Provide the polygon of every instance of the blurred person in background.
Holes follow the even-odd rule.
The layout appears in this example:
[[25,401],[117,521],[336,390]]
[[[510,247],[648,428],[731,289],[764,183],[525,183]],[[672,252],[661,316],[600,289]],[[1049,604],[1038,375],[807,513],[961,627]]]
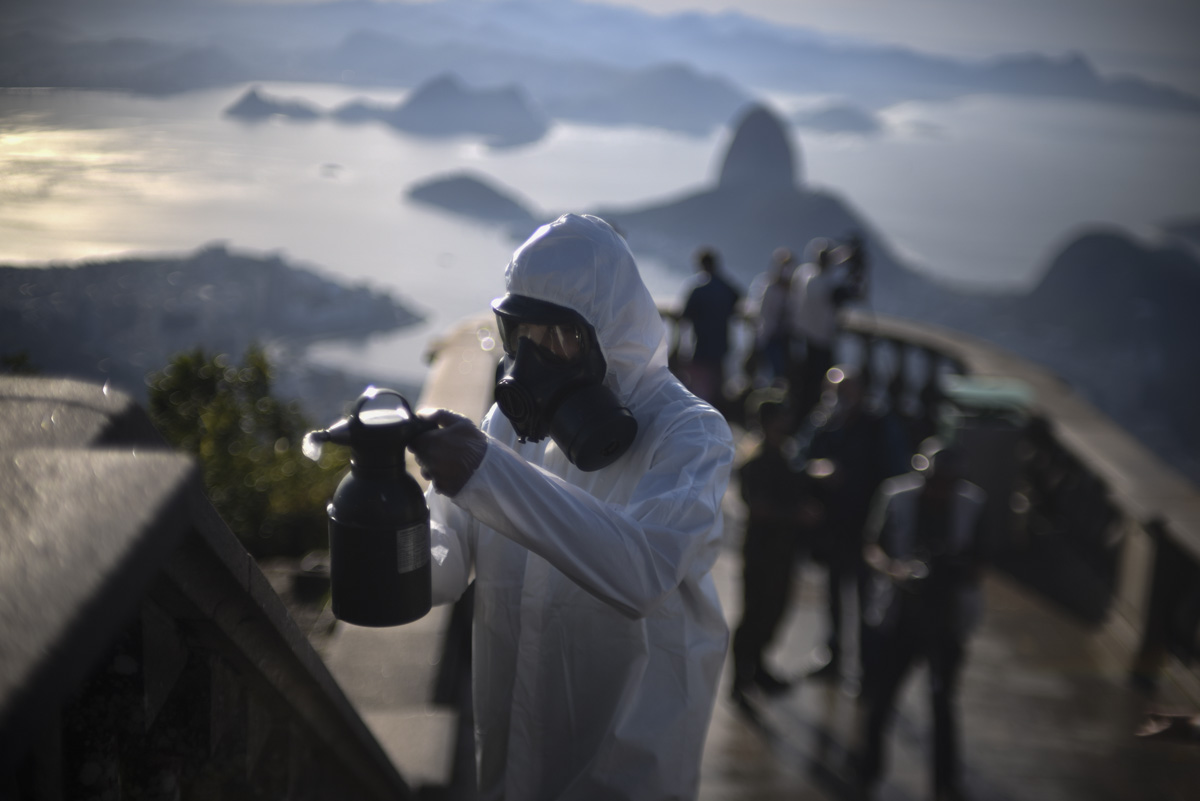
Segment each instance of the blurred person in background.
[[798,410],[802,415],[810,412],[819,400],[825,373],[833,366],[836,341],[840,329],[838,313],[844,304],[855,297],[858,289],[844,264],[834,264],[834,248],[828,240],[816,239],[808,246],[813,258],[797,269],[792,281],[788,303],[792,311],[793,337],[802,346],[803,360],[793,359],[790,382]]
[[820,512],[813,497],[811,481],[795,462],[796,453],[789,453],[794,419],[783,389],[767,388],[753,392],[748,400],[747,418],[757,423],[762,439],[755,453],[739,468],[740,493],[747,511],[743,545],[743,610],[732,645],[734,673],[730,696],[737,703],[744,706],[748,689],[756,688],[768,695],[779,695],[790,688],[789,682],[774,675],[764,664],[764,652],[771,643],[788,607],[794,575],[807,547],[809,534]]
[[913,460],[913,472],[885,481],[873,506],[863,557],[872,570],[866,618],[872,632],[877,664],[861,732],[861,779],[868,798],[875,792],[884,770],[886,737],[904,679],[920,659],[928,662],[934,737],[932,762],[936,801],[963,799],[956,700],[967,640],[982,614],[983,514],[985,491],[964,478],[966,463],[964,451],[931,438],[923,442]]
[[846,277],[847,281],[846,300],[854,300],[865,301],[867,297],[870,277],[865,240],[861,234],[854,232],[840,249],[845,253],[841,260],[846,264]]
[[778,248],[773,253],[769,270],[756,278],[751,290],[750,314],[754,321],[755,333],[755,345],[753,353],[753,369],[748,370],[752,378],[757,374],[763,375],[767,384],[785,383],[791,371],[791,344],[793,324],[791,317],[791,288],[796,262],[791,251],[785,248]]
[[710,248],[702,248],[696,255],[698,273],[687,295],[679,320],[690,327],[694,342],[691,358],[686,368],[686,385],[699,397],[720,410],[723,406],[723,390],[725,383],[724,363],[729,351],[729,326],[742,298],[742,292],[721,274],[718,253]]
[[[908,470],[909,450],[904,433],[893,417],[880,413],[869,401],[864,380],[853,366],[843,365],[828,370],[822,404],[810,417],[811,432],[807,445],[808,473],[815,478],[824,512],[819,533],[813,544],[813,557],[827,567],[827,585],[828,633],[825,646],[811,657],[810,678],[825,679],[849,678],[867,682],[870,664],[868,637],[861,624],[867,571],[862,559],[864,528],[873,496],[883,481]],[[859,652],[858,670],[849,669],[843,677],[843,658],[848,647],[847,617],[854,620]],[[851,611],[844,608],[847,593],[857,598]]]

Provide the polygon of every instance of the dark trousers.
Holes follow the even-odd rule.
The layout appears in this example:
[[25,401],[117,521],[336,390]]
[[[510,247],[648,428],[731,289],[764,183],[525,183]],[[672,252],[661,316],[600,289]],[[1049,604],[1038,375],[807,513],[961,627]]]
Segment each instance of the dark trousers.
[[799,368],[799,386],[798,401],[801,414],[808,414],[819,402],[826,372],[833,366],[833,347],[825,347],[806,341],[804,359]]
[[743,686],[754,680],[754,675],[761,667],[763,652],[773,639],[788,606],[795,567],[797,531],[792,529],[781,531],[748,531],[743,552],[743,613],[734,635],[732,648],[734,661],[735,686]]
[[789,375],[791,360],[791,343],[787,336],[772,336],[765,344],[762,349],[772,381],[779,379],[786,379]]
[[[929,664],[934,737],[933,772],[936,797],[957,792],[960,770],[956,701],[958,684],[965,653],[964,643],[945,624],[944,604],[911,602],[910,598],[898,598],[901,608],[894,627],[876,640],[877,661],[872,692],[867,697],[868,708],[863,735],[862,778],[867,784],[878,781],[885,765],[884,741],[890,727],[898,694],[910,669],[924,658]],[[944,613],[931,615],[926,612],[940,606]]]
[[827,645],[833,660],[840,660],[846,640],[846,627],[844,617],[845,608],[844,604],[846,591],[853,591],[857,602],[855,616],[858,626],[860,660],[865,668],[866,656],[862,651],[864,642],[867,638],[862,615],[865,603],[868,569],[858,552],[838,555],[828,560],[828,584],[827,595],[828,629]]

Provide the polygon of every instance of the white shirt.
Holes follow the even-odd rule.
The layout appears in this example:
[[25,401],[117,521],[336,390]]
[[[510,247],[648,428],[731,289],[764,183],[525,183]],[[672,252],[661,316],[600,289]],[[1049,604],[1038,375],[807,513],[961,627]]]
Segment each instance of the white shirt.
[[832,346],[838,331],[838,308],[834,301],[834,291],[846,283],[844,271],[833,265],[827,267],[822,271],[812,262],[801,266],[793,276],[791,305],[794,311],[793,317],[794,333],[824,347]]

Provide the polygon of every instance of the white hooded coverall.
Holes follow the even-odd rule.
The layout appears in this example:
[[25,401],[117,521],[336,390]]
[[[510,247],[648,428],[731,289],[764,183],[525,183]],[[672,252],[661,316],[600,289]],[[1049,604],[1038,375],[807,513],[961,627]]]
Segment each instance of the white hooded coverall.
[[594,326],[607,366],[606,384],[635,416],[640,429],[630,449],[609,467],[590,473],[575,468],[550,438],[520,445],[509,421],[494,405],[480,427],[490,437],[482,463],[453,499],[430,492],[434,603],[452,602],[460,596],[474,570],[473,688],[480,798],[519,801],[546,799],[687,799],[697,795],[700,759],[729,635],[711,574],[722,533],[721,501],[730,473],[733,440],[723,416],[685,390],[668,370],[665,327],[624,241],[602,219],[567,214],[538,231],[516,251],[505,273],[507,291],[572,308]]

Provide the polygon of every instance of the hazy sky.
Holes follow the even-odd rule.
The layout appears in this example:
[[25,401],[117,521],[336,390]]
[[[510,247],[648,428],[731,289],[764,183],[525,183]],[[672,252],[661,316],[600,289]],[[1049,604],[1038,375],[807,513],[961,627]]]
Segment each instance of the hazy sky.
[[[1104,72],[1131,72],[1170,83],[1200,94],[1200,0],[587,0],[593,2],[636,7],[655,13],[736,11],[787,24],[815,28],[830,33],[909,46],[923,51],[968,58],[1034,51],[1054,55],[1082,51]],[[219,2],[314,3],[329,0],[215,0]],[[393,2],[429,2],[437,0],[382,0]]]
[[926,51],[966,57],[1028,51],[1056,54],[1077,51],[1087,54],[1104,71],[1132,71],[1200,90],[1200,0],[601,0],[606,3],[632,6],[663,13],[691,10],[717,11],[734,10],[785,23],[813,27],[829,32],[907,45]]
[[[1084,52],[1103,72],[1132,72],[1200,93],[1200,0],[589,0],[595,2],[636,7],[655,13],[736,11],[787,24],[811,27],[830,33],[909,46],[923,51],[970,58],[1031,51],[1052,54]],[[322,2],[326,0],[217,0],[227,2]],[[432,0],[389,0],[395,2],[428,2]]]

